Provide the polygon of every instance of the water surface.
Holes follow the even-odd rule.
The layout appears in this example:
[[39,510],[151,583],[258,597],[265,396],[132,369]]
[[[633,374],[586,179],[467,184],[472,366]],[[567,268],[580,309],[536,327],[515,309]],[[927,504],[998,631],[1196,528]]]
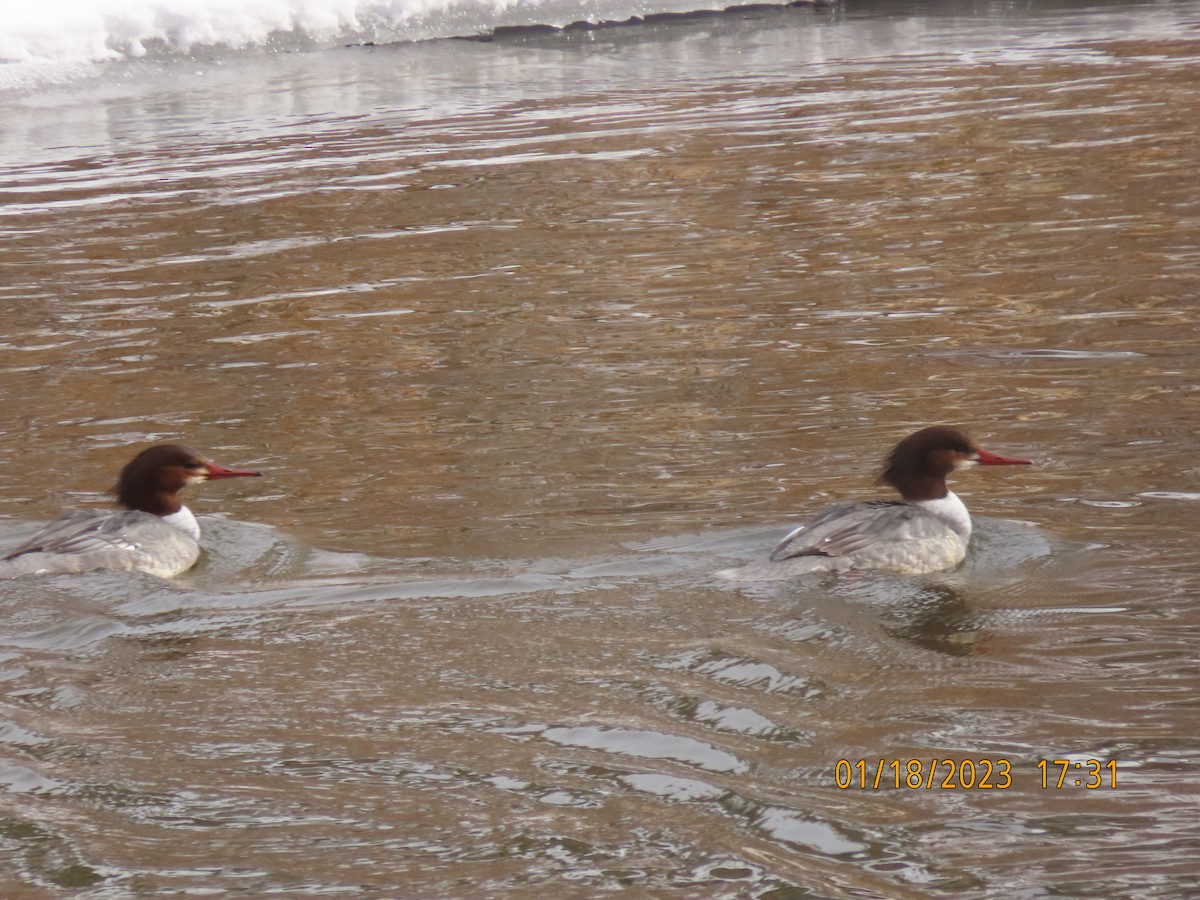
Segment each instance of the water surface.
[[[0,875],[9,894],[115,897],[183,893],[396,896],[916,897],[1183,896],[1196,892],[1196,490],[1198,208],[1200,5],[1176,3],[1069,7],[1037,14],[846,7],[518,41],[421,43],[277,53],[214,51],[113,62],[80,79],[6,91],[0,146],[0,373],[7,413],[0,439],[0,539],[5,547],[65,507],[97,504],[133,445],[176,439],[268,478],[208,485],[192,501],[206,528],[206,560],[175,581],[111,574],[13,581],[1,592]],[[834,497],[869,497],[879,457],[914,426],[963,423],[990,449],[1036,459],[1035,468],[965,472],[954,485],[978,517],[972,554],[962,570],[918,579],[869,574],[767,587],[721,585],[710,573],[761,554],[788,526]],[[910,760],[1010,765],[1008,787],[898,787],[873,773]],[[1084,788],[1088,760],[1116,761],[1116,787]],[[837,787],[837,761],[872,772],[869,786]]]

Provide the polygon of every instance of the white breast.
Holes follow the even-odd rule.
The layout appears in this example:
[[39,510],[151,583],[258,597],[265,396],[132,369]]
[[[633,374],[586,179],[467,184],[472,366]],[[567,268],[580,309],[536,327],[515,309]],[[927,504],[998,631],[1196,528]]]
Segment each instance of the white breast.
[[201,535],[199,525],[195,517],[188,507],[182,505],[179,511],[162,517],[163,521],[184,532],[198,542]]
[[943,520],[965,539],[970,537],[972,530],[972,523],[970,515],[964,503],[955,493],[949,491],[945,497],[933,500],[918,501],[914,504]]

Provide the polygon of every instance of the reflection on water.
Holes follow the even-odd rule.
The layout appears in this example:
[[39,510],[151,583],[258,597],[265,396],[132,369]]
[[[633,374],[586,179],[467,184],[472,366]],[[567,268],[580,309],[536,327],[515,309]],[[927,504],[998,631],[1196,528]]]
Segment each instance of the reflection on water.
[[[265,471],[263,483],[196,498],[208,555],[173,582],[114,573],[10,582],[0,596],[0,881],[10,890],[102,897],[193,891],[587,897],[619,889],[654,896],[1181,896],[1193,891],[1195,674],[1194,435],[1200,397],[1192,335],[1198,276],[1195,3],[948,16],[847,8],[801,21],[777,17],[505,44],[460,43],[122,64],[94,81],[4,97],[0,365],[7,414],[0,440],[0,547],[65,507],[97,504],[132,443],[181,439]],[[868,498],[879,457],[915,424],[954,422],[1037,463],[1015,475],[982,471],[960,486],[978,526],[963,568],[914,580],[876,573],[736,588],[710,574],[759,555],[793,524],[836,497]],[[836,762],[1009,759],[1013,784],[1004,790],[837,789]],[[1038,759],[1118,759],[1118,788],[1040,787]]]

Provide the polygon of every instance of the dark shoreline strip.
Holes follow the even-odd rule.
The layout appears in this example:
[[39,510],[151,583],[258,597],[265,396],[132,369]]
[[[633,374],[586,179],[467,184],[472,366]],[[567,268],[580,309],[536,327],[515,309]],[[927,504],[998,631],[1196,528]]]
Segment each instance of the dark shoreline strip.
[[[789,2],[736,4],[720,9],[701,9],[683,12],[650,13],[644,16],[632,16],[624,20],[576,21],[563,26],[540,24],[509,26],[498,26],[490,31],[471,35],[452,36],[434,40],[455,40],[488,43],[497,41],[512,40],[649,25],[685,23],[729,17],[742,17],[798,9],[820,10],[831,8],[836,0],[789,0]],[[350,47],[376,47],[375,41],[344,45]]]
[[[683,12],[650,13],[643,16],[632,16],[624,20],[576,21],[563,26],[544,24],[497,26],[490,31],[471,35],[461,35],[429,39],[434,41],[443,40],[489,43],[500,41],[521,41],[528,38],[537,38],[614,29],[671,24],[680,24],[737,17],[750,18],[764,14],[779,13],[799,9],[812,10],[825,10],[834,7],[836,0],[788,0],[788,2],[768,3],[759,2],[727,6],[722,9],[701,9]],[[348,47],[374,47],[379,45],[374,40],[361,43],[344,45]]]
[[790,2],[770,3],[753,3],[733,5],[720,9],[702,9],[683,12],[650,13],[644,16],[634,16],[620,21],[606,20],[598,22],[576,21],[561,27],[548,24],[539,24],[512,26],[498,26],[489,32],[473,35],[456,36],[449,39],[480,42],[490,42],[612,29],[650,25],[686,23],[711,19],[769,13],[800,8],[813,10],[827,8],[832,5],[831,0],[790,0]]

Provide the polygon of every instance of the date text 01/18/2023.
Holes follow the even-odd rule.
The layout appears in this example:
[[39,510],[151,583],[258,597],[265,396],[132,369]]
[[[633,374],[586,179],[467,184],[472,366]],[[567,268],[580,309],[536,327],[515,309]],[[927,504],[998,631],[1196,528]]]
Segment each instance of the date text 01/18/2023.
[[[835,765],[835,784],[840,789],[878,789],[893,787],[897,789],[1004,790],[1014,787],[1013,766],[1009,759],[956,759],[942,758],[898,760],[839,759]],[[1036,762],[1040,788],[1045,789],[1062,789],[1069,786],[1095,789],[1103,787],[1116,788],[1117,761],[1055,759]]]

